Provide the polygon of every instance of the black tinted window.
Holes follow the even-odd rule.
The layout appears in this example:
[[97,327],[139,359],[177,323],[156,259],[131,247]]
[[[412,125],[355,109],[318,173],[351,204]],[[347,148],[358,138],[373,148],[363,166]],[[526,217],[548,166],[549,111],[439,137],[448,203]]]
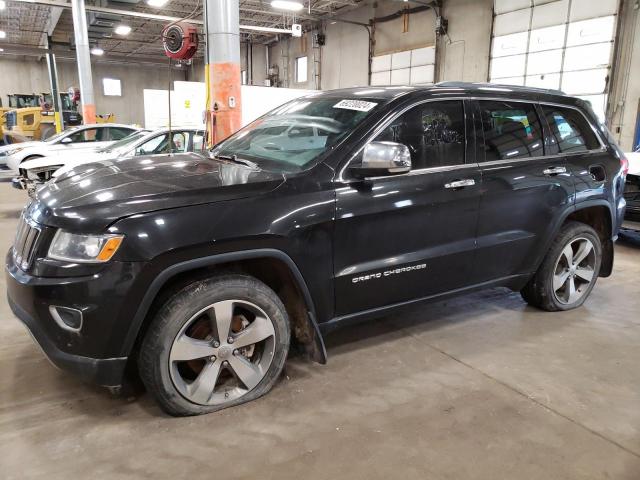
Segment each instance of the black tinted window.
[[556,145],[560,153],[564,153],[584,151],[600,148],[600,145],[594,133],[584,117],[581,113],[573,109],[551,106],[543,106],[543,111],[551,131],[551,142]]
[[119,140],[124,138],[128,136],[132,133],[133,133],[133,130],[122,128],[114,127],[109,128],[109,129],[111,140]]
[[412,169],[417,169],[460,164],[464,164],[465,140],[465,129],[464,110],[462,101],[442,101],[438,102],[428,102],[413,108],[396,119],[374,140],[379,141],[391,141],[406,145],[410,149],[412,160]]
[[532,104],[517,102],[487,101],[479,101],[483,129],[485,150],[485,161],[543,156],[543,144],[539,119]]

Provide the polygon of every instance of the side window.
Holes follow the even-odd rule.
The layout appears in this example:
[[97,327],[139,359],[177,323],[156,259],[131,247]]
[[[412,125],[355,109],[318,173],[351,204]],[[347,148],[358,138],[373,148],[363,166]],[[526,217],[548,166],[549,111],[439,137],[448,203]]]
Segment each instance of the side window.
[[[182,153],[186,152],[189,143],[188,134],[185,132],[178,132],[172,134],[172,151],[178,153]],[[165,153],[169,152],[168,148]]]
[[102,137],[104,129],[90,128],[92,129],[84,129],[77,132],[69,136],[73,143],[79,143],[88,142],[101,141],[100,137]]
[[130,135],[134,131],[127,129],[123,128],[111,127],[112,128],[108,128],[109,132],[110,139],[113,140],[119,140],[124,138]]
[[158,135],[144,143],[136,148],[135,155],[144,155],[157,153],[167,146],[167,133],[162,135]]
[[578,111],[572,109],[552,106],[547,106],[543,105],[542,108],[551,132],[551,142],[556,145],[560,153],[565,153],[586,151],[600,148],[600,144],[591,128],[582,114]]
[[410,149],[412,161],[412,169],[418,169],[463,164],[465,152],[465,122],[463,102],[456,100],[447,101],[427,102],[411,109],[396,119],[376,137],[374,141],[389,141],[404,144]]
[[196,152],[202,152],[204,149],[204,133],[200,131],[198,131],[194,133],[193,138],[193,151]]
[[540,122],[536,113],[534,105],[520,102],[498,101],[479,101],[479,105],[483,128],[484,138],[485,161],[522,158],[542,156],[544,153]]

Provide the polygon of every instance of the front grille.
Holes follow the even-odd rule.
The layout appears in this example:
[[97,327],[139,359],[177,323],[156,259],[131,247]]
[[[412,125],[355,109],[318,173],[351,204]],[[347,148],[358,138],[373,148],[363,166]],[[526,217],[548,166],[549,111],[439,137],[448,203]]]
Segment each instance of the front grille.
[[26,218],[23,213],[20,218],[16,236],[13,248],[13,255],[15,263],[22,269],[26,270],[30,267],[33,260],[41,233],[41,228],[31,221]]

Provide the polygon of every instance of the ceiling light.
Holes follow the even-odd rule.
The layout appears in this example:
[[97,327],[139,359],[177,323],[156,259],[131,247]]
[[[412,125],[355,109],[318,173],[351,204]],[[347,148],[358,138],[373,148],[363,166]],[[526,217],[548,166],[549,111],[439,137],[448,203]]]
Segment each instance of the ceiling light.
[[299,11],[304,8],[303,4],[297,1],[285,0],[274,0],[271,2],[271,6],[276,9],[286,10],[293,11]]
[[131,31],[131,27],[127,25],[117,25],[114,31],[117,35],[127,36]]
[[5,39],[6,37],[6,32],[2,30],[0,30],[0,39]]
[[98,47],[95,47],[91,49],[90,53],[97,56],[101,56],[104,54],[104,50]]
[[147,0],[147,2],[146,2],[149,6],[159,8],[164,6],[168,1],[169,0]]
[[4,0],[0,0],[0,10],[4,10],[6,7],[6,1]]
[[0,48],[0,52],[4,52],[4,49],[2,48]]

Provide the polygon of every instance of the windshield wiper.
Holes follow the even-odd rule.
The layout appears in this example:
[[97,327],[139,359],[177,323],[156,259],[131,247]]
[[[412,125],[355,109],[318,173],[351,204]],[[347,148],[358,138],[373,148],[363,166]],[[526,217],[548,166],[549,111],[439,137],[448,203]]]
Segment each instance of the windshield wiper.
[[231,162],[244,165],[254,169],[260,169],[256,163],[249,160],[245,159],[238,158],[236,154],[230,155],[217,154],[213,156],[216,159],[231,161]]

